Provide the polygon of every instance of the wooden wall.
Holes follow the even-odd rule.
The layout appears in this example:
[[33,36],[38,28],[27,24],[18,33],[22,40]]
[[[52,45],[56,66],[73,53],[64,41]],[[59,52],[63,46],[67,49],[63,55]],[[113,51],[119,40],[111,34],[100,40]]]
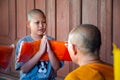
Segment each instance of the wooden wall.
[[[45,13],[47,17],[47,34],[52,36],[56,38],[56,40],[63,41],[67,41],[67,37],[70,30],[74,27],[80,24],[85,23],[89,23],[99,26],[97,27],[101,30],[102,36],[102,41],[101,56],[102,60],[112,64],[113,63],[112,48],[112,43],[114,42],[120,47],[119,27],[120,23],[120,1],[118,0],[0,0],[0,45],[12,44],[12,43],[16,44],[17,41],[22,37],[30,33],[26,26],[26,16],[28,11],[34,8],[38,8],[43,10]],[[61,69],[58,72],[58,76],[63,77],[64,77],[71,71],[76,68],[76,65],[71,62],[65,62],[65,66]],[[13,53],[13,54],[10,67],[8,71],[6,72],[8,73],[17,74],[15,73],[19,73],[14,70],[14,54],[16,53]]]

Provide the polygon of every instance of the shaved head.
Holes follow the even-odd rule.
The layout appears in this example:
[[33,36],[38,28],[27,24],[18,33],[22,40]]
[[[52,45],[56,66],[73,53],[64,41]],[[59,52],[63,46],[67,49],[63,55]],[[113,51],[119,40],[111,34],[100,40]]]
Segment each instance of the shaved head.
[[29,22],[34,16],[34,15],[39,14],[43,15],[44,18],[46,18],[44,12],[42,10],[38,9],[34,9],[30,11],[29,10],[27,18]]
[[77,46],[79,50],[80,49],[84,49],[83,48],[89,51],[90,52],[95,52],[97,49],[99,51],[101,44],[101,35],[99,30],[96,26],[89,24],[83,24],[79,25],[78,27],[76,27],[70,32],[68,40],[69,42]]

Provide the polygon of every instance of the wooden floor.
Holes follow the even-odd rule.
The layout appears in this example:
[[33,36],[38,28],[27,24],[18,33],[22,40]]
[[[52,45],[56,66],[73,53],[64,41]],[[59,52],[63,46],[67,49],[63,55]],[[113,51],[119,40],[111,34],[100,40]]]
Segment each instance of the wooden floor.
[[[2,73],[0,73],[0,80],[19,80],[19,78],[14,77],[7,75],[6,75]],[[56,77],[56,80],[65,80],[62,78]]]
[[18,78],[7,75],[0,73],[0,80],[20,80]]

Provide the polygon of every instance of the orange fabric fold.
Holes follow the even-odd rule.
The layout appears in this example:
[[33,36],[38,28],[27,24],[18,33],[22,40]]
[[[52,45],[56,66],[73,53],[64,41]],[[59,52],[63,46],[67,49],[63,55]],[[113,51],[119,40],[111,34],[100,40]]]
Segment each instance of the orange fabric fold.
[[0,68],[5,69],[7,68],[10,61],[10,59],[12,55],[13,47],[11,46],[0,46]]
[[[39,49],[39,48],[41,41],[39,40],[31,42],[23,42],[20,49],[17,61],[20,62],[26,62],[27,61],[34,56]],[[71,59],[67,49],[65,46],[65,42],[50,40],[49,40],[51,47],[56,56],[59,60],[70,61],[71,61]],[[45,54],[44,52],[44,55],[39,59],[44,61],[49,60],[47,51]]]
[[67,75],[65,79],[63,80],[114,80],[114,74],[113,67],[105,64],[103,63],[90,63],[86,65],[82,65],[77,68]]

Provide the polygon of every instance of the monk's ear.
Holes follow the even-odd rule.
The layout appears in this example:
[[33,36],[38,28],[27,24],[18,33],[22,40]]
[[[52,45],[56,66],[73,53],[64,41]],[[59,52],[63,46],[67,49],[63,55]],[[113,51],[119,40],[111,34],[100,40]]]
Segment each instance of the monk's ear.
[[77,50],[76,46],[72,44],[72,48],[75,56],[77,54]]
[[29,27],[30,29],[30,21],[27,21],[26,25],[28,29]]

